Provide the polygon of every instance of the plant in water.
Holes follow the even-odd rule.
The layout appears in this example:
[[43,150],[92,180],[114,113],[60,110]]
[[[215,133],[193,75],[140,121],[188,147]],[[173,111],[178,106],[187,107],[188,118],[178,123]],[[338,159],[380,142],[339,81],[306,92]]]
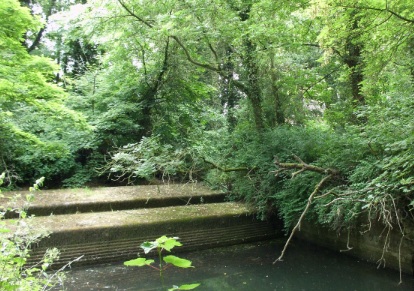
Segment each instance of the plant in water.
[[[163,256],[163,250],[170,252],[174,247],[183,245],[178,241],[179,237],[172,237],[162,236],[154,241],[141,243],[141,247],[146,255],[152,250],[156,250],[158,256],[159,262],[158,267],[152,265],[155,261],[155,260],[143,258],[139,258],[131,260],[124,262],[124,265],[129,266],[136,266],[140,267],[144,266],[148,266],[159,271],[163,287],[164,285],[164,272],[168,267],[172,265],[181,268],[189,268],[193,267],[191,261],[175,256],[171,255]],[[191,290],[196,288],[201,284],[197,283],[192,284],[186,284],[179,286],[174,286],[167,290]]]

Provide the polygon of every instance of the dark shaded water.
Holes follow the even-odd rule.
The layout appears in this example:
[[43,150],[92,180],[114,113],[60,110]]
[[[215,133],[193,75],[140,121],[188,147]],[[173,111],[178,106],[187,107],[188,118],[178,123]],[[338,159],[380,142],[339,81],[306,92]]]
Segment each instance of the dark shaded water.
[[410,276],[404,276],[403,283],[399,285],[399,272],[376,268],[376,266],[336,252],[329,251],[301,241],[294,241],[286,253],[284,261],[272,264],[279,254],[283,246],[284,240],[271,241],[214,249],[176,255],[193,261],[194,269],[178,269],[171,267],[165,271],[165,288],[161,288],[161,282],[158,272],[148,267],[132,268],[117,264],[75,269],[67,273],[67,280],[64,287],[67,290],[166,290],[174,285],[178,285],[198,282],[202,285],[194,290],[215,290],[219,291],[236,290],[248,291],[253,290],[386,290],[414,290],[414,279]]

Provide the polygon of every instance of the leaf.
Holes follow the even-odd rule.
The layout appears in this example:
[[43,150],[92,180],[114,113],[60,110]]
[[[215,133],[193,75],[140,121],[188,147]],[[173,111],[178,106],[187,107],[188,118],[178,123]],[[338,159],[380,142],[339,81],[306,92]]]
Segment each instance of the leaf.
[[201,283],[195,283],[193,284],[186,284],[179,286],[179,290],[191,290],[196,288],[201,285],[199,284]]
[[162,259],[167,263],[169,263],[177,267],[183,268],[187,268],[194,267],[190,264],[192,264],[192,262],[188,260],[184,259],[171,255],[167,256],[166,256]]
[[179,290],[191,290],[196,288],[201,285],[199,284],[201,283],[196,283],[192,284],[186,284],[179,286],[175,286],[174,284],[173,288],[168,289],[168,291]]
[[155,261],[153,260],[148,260],[144,258],[139,258],[131,260],[124,262],[125,267],[126,266],[137,266],[139,267],[152,264]]
[[152,249],[153,251],[153,249],[158,247],[158,243],[156,241],[154,242],[145,242],[140,245],[140,246],[144,251],[145,254],[148,254]]
[[170,250],[176,246],[181,246],[183,245],[174,238],[169,238],[169,239],[165,241],[162,245],[162,248],[168,251],[172,251]]

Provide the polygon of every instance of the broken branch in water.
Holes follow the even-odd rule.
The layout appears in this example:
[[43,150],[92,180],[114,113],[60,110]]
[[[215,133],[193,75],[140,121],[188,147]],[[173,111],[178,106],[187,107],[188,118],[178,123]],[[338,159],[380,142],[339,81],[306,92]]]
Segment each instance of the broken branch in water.
[[300,217],[297,223],[293,229],[288,239],[285,244],[283,249],[280,255],[273,263],[274,264],[278,261],[282,261],[283,257],[288,246],[296,231],[299,230],[304,217],[308,210],[311,204],[314,197],[319,191],[325,182],[331,178],[332,178],[332,175],[328,175],[323,178],[316,186],[314,190],[310,196],[309,196],[307,204]]
[[284,247],[280,255],[273,263],[274,264],[278,261],[282,261],[283,257],[290,242],[297,230],[301,231],[300,230],[301,224],[305,216],[309,209],[312,202],[316,195],[321,189],[327,181],[334,177],[339,175],[339,171],[331,168],[324,168],[312,165],[306,163],[296,155],[292,155],[297,162],[298,163],[283,163],[279,161],[276,157],[274,162],[279,169],[274,172],[276,176],[281,172],[293,170],[298,170],[291,174],[291,178],[294,178],[298,175],[306,171],[314,172],[325,175],[315,187],[313,192],[309,195],[308,201],[303,211],[284,246]]

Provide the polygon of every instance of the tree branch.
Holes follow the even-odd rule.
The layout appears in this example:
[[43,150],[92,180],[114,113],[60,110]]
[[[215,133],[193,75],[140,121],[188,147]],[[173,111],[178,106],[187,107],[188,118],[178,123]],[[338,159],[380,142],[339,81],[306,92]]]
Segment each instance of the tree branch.
[[135,18],[139,21],[141,22],[150,28],[154,27],[153,26],[150,22],[142,18],[137,15],[127,7],[125,3],[124,3],[120,0],[118,0],[118,2],[129,14],[131,16]]
[[46,11],[45,15],[45,19],[46,23],[44,28],[43,26],[38,32],[35,39],[31,45],[27,48],[27,51],[30,53],[32,51],[39,45],[47,24],[48,20],[52,13],[53,9],[56,5],[56,0],[51,0],[53,1],[50,1],[49,9]]
[[275,172],[276,176],[283,171],[298,170],[292,173],[292,178],[294,178],[298,175],[303,172],[308,171],[319,173],[325,175],[319,182],[315,187],[313,192],[309,196],[307,203],[289,237],[285,244],[283,249],[280,255],[273,263],[274,264],[278,261],[282,261],[284,255],[290,242],[297,230],[301,231],[300,230],[301,224],[305,216],[309,209],[311,204],[315,197],[315,196],[321,189],[327,181],[334,177],[339,175],[339,171],[334,169],[328,168],[324,168],[307,164],[301,159],[298,156],[294,155],[293,156],[297,163],[282,163],[275,157],[274,163],[280,168]]
[[384,10],[386,11],[393,15],[401,20],[403,20],[407,22],[412,23],[414,24],[414,19],[409,19],[402,16],[391,10],[387,8]]
[[[199,62],[192,57],[189,51],[182,41],[181,41],[179,37],[175,35],[169,35],[170,38],[174,39],[184,52],[186,57],[189,62],[199,67],[218,73],[222,77],[226,78],[226,74],[220,67],[216,67],[209,64]],[[154,26],[148,21],[137,15],[130,9],[126,5],[122,0],[117,0],[120,5],[126,10],[128,14],[144,24],[145,25],[150,28],[154,28]],[[231,80],[235,86],[244,93],[248,92],[248,87],[243,83],[237,80]],[[207,44],[215,57],[217,62],[217,53],[214,49],[210,43]]]
[[295,172],[292,174],[292,178],[293,178],[298,174],[304,171],[309,171],[316,172],[322,174],[326,174],[334,176],[339,174],[339,171],[329,168],[324,168],[307,164],[300,159],[300,158],[295,155],[294,154],[294,158],[299,162],[297,163],[281,163],[275,156],[275,160],[274,162],[279,168],[279,170],[275,171],[274,171],[276,176],[282,171],[288,170],[292,170],[296,169],[300,171]]
[[190,54],[188,50],[181,41],[178,36],[173,35],[169,36],[174,39],[177,43],[183,50],[186,56],[188,61],[189,61],[193,64],[206,69],[220,73],[220,69],[215,67],[208,64],[201,63],[193,59]]
[[387,12],[391,14],[399,19],[410,23],[414,23],[414,19],[410,19],[403,16],[388,8],[388,4],[387,3],[386,8],[378,8],[366,6],[353,6],[339,5],[338,7],[351,9],[364,10],[370,10],[382,12]]
[[283,257],[292,238],[296,231],[299,230],[300,232],[300,227],[303,220],[312,202],[314,197],[319,191],[325,182],[331,178],[332,178],[332,174],[329,175],[324,177],[316,186],[314,190],[310,196],[309,196],[307,204],[300,217],[297,223],[293,229],[288,239],[285,244],[283,249],[280,255],[273,263],[274,264],[279,261],[283,261]]

